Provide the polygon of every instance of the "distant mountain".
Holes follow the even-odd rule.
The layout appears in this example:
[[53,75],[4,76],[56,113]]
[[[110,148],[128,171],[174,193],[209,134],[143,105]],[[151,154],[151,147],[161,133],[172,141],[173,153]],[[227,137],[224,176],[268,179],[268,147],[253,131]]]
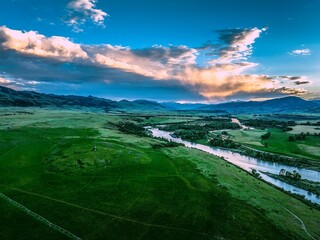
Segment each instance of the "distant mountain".
[[131,101],[124,100],[117,102],[117,103],[115,108],[119,109],[134,110],[138,109],[139,110],[166,110],[166,108],[159,103],[154,101],[143,100],[139,100]]
[[4,106],[35,107],[77,107],[100,108],[106,111],[113,110],[120,110],[124,111],[129,110],[148,110],[152,111],[161,110],[165,110],[165,107],[160,104],[156,102],[144,100],[129,101],[125,100],[119,101],[114,101],[107,99],[90,96],[87,97],[70,95],[66,96],[61,95],[47,94],[39,93],[31,91],[16,91],[12,89],[0,86],[0,106]]
[[215,113],[300,113],[320,113],[320,100],[315,100],[309,101],[293,96],[263,101],[232,102],[217,104],[183,104],[172,102],[159,103],[154,101],[143,100],[127,101],[129,100],[116,101],[90,96],[86,97],[70,95],[66,96],[62,95],[46,94],[29,91],[16,91],[12,89],[0,86],[0,106],[38,107],[60,107],[65,108],[78,107],[99,108],[108,111],[114,110],[121,111],[197,111]]
[[231,102],[219,104],[203,106],[197,109],[200,110],[226,110],[232,113],[271,113],[304,112],[309,112],[320,107],[318,103],[312,101],[308,101],[298,97],[290,96],[288,97],[279,98],[263,101],[259,101],[237,102]]
[[310,101],[313,102],[317,104],[319,104],[320,107],[320,99],[314,99]]
[[161,105],[170,110],[194,110],[204,106],[207,106],[207,104],[195,103],[187,103],[183,104],[174,102],[162,102]]

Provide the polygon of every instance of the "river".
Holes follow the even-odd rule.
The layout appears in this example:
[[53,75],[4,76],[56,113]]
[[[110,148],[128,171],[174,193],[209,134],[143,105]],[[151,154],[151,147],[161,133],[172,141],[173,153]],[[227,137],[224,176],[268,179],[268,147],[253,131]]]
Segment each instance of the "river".
[[249,172],[253,169],[256,169],[264,180],[287,191],[297,194],[302,195],[307,199],[314,203],[320,204],[320,197],[305,190],[296,187],[281,181],[274,179],[262,173],[267,172],[278,174],[281,169],[285,169],[291,172],[294,170],[298,171],[302,178],[305,179],[317,182],[320,182],[320,172],[301,168],[294,167],[286,165],[262,160],[251,157],[245,156],[235,152],[225,149],[218,148],[189,142],[173,136],[170,132],[160,130],[157,128],[153,128],[147,127],[154,137],[158,137],[162,138],[185,145],[186,147],[193,148],[221,157],[222,157],[227,161]]

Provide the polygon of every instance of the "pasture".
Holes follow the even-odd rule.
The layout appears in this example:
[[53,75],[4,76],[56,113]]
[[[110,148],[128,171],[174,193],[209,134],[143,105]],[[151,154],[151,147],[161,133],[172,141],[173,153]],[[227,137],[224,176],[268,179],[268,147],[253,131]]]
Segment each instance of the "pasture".
[[[319,237],[320,212],[309,207],[296,199],[256,179],[247,173],[211,155],[183,147],[176,147],[155,149],[151,146],[161,141],[147,137],[140,137],[121,133],[111,123],[125,118],[120,115],[76,111],[34,110],[32,114],[1,115],[0,136],[0,193],[25,207],[33,212],[82,239],[258,239],[309,239]],[[63,239],[68,237],[51,226],[42,222],[1,198],[0,199],[0,239]],[[7,114],[17,110],[8,109]]]

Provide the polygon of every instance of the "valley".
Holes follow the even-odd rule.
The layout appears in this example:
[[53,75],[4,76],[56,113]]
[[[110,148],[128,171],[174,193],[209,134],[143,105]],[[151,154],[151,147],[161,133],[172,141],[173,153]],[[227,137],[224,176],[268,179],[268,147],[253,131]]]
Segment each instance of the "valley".
[[[320,214],[318,208],[281,191],[216,156],[194,149],[186,148],[180,145],[168,144],[165,140],[152,138],[143,127],[153,125],[177,126],[188,124],[211,124],[211,128],[220,128],[214,121],[222,116],[211,115],[171,113],[154,114],[120,113],[115,114],[78,110],[65,110],[30,108],[1,108],[0,169],[0,189],[2,194],[81,239],[94,239],[108,237],[108,239],[135,239],[155,237],[159,239],[210,239],[215,238],[244,239],[260,237],[263,232],[263,239],[279,238],[284,239],[317,239],[320,234],[318,229]],[[43,223],[6,201],[1,200],[0,205],[4,213],[0,219],[1,225],[6,224],[5,231],[0,231],[1,238],[23,239],[46,235],[47,239],[61,239],[68,236]],[[14,230],[16,217],[23,219],[23,226],[18,235]],[[126,228],[126,236],[121,237],[121,230]],[[253,141],[261,142],[257,137]],[[127,127],[131,130],[127,133]]]

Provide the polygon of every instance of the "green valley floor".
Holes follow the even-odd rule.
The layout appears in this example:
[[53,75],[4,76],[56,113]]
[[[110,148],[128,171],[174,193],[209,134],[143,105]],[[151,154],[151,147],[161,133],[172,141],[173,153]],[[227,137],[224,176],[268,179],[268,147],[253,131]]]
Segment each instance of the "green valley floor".
[[0,239],[169,239],[316,239],[320,239],[320,210],[313,209],[296,199],[276,189],[217,157],[196,150],[183,147],[157,147],[162,140],[120,133],[113,124],[131,117],[118,114],[110,114],[98,112],[34,109],[28,109],[29,114],[14,108],[1,109],[0,125]]

